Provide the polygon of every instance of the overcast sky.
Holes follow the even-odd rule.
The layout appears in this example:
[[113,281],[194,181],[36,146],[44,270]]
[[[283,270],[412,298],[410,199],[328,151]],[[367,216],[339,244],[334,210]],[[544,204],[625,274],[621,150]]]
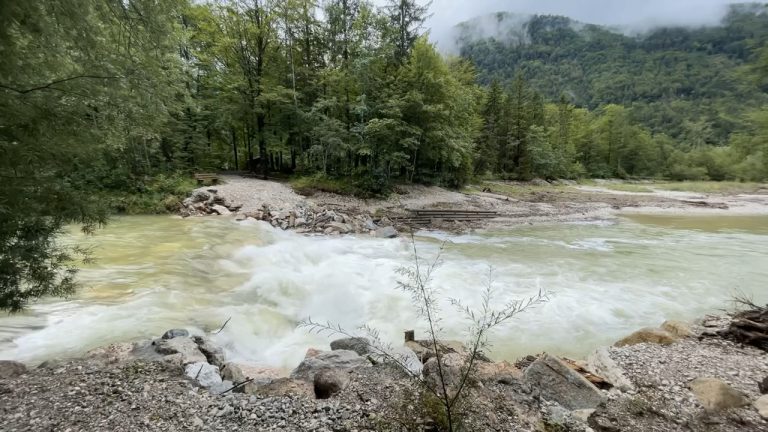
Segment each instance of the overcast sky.
[[[431,10],[433,15],[427,23],[431,30],[432,39],[439,41],[446,36],[451,27],[462,21],[481,15],[501,11],[534,14],[551,14],[564,15],[586,23],[623,26],[638,30],[643,30],[660,25],[710,25],[717,24],[724,14],[726,5],[735,1],[723,0],[433,0]],[[385,0],[375,0],[379,5]]]

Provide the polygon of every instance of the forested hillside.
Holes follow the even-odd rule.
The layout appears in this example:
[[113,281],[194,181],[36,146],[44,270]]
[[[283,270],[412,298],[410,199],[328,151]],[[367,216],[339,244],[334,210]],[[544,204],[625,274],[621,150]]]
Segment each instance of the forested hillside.
[[[768,8],[761,4],[733,5],[720,26],[696,28],[659,28],[638,36],[628,36],[612,29],[581,23],[559,16],[526,16],[504,13],[474,19],[459,25],[457,38],[461,55],[476,65],[481,83],[489,84],[496,80],[506,87],[519,76],[544,100],[568,103],[602,117],[599,122],[634,124],[635,130],[621,128],[627,139],[601,150],[587,144],[572,150],[589,175],[662,175],[680,178],[742,178],[757,179],[766,176],[764,155],[759,154],[764,146],[766,115],[763,108],[768,102],[766,81],[758,82],[753,73],[760,62],[759,50],[768,41]],[[584,138],[594,144],[607,132],[599,132]],[[593,156],[597,153],[605,153],[596,165]],[[635,147],[626,153],[617,147]],[[762,133],[763,141],[753,139]]]

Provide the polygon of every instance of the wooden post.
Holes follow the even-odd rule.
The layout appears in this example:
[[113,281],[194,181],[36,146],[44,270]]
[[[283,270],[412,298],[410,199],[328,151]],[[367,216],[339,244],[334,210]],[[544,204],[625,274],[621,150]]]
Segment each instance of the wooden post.
[[405,342],[410,342],[415,341],[415,331],[413,330],[407,330],[404,335],[405,337]]

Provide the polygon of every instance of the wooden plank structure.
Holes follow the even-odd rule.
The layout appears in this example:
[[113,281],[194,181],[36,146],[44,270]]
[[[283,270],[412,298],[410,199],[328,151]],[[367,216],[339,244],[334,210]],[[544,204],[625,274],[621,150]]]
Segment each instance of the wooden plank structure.
[[198,185],[213,184],[217,184],[219,179],[217,174],[213,173],[194,173],[194,177],[197,181]]
[[455,221],[470,222],[485,219],[491,219],[497,217],[498,213],[494,211],[456,209],[408,209],[412,214],[412,216],[398,219],[399,222],[412,225],[425,225],[439,221]]

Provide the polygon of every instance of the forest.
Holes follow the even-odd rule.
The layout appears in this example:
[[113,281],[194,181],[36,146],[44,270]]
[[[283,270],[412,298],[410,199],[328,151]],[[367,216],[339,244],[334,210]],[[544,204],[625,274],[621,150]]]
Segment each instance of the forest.
[[241,171],[256,175],[300,178],[313,185],[329,182],[361,196],[385,195],[400,181],[459,187],[476,178],[533,179],[600,177],[734,180],[764,180],[768,175],[768,16],[763,5],[733,6],[722,27],[695,29],[661,29],[632,38],[597,26],[577,25],[563,17],[534,17],[523,29],[523,42],[464,38],[460,57],[443,56],[429,40],[425,24],[431,4],[410,0],[390,0],[380,7],[364,0],[226,0],[211,2],[184,0],[31,0],[0,5],[0,204],[0,285],[7,287],[0,302],[17,310],[33,292],[68,293],[74,288],[72,257],[88,252],[56,246],[55,237],[67,223],[77,222],[89,232],[115,212],[171,212],[190,189],[191,173],[205,171]]

